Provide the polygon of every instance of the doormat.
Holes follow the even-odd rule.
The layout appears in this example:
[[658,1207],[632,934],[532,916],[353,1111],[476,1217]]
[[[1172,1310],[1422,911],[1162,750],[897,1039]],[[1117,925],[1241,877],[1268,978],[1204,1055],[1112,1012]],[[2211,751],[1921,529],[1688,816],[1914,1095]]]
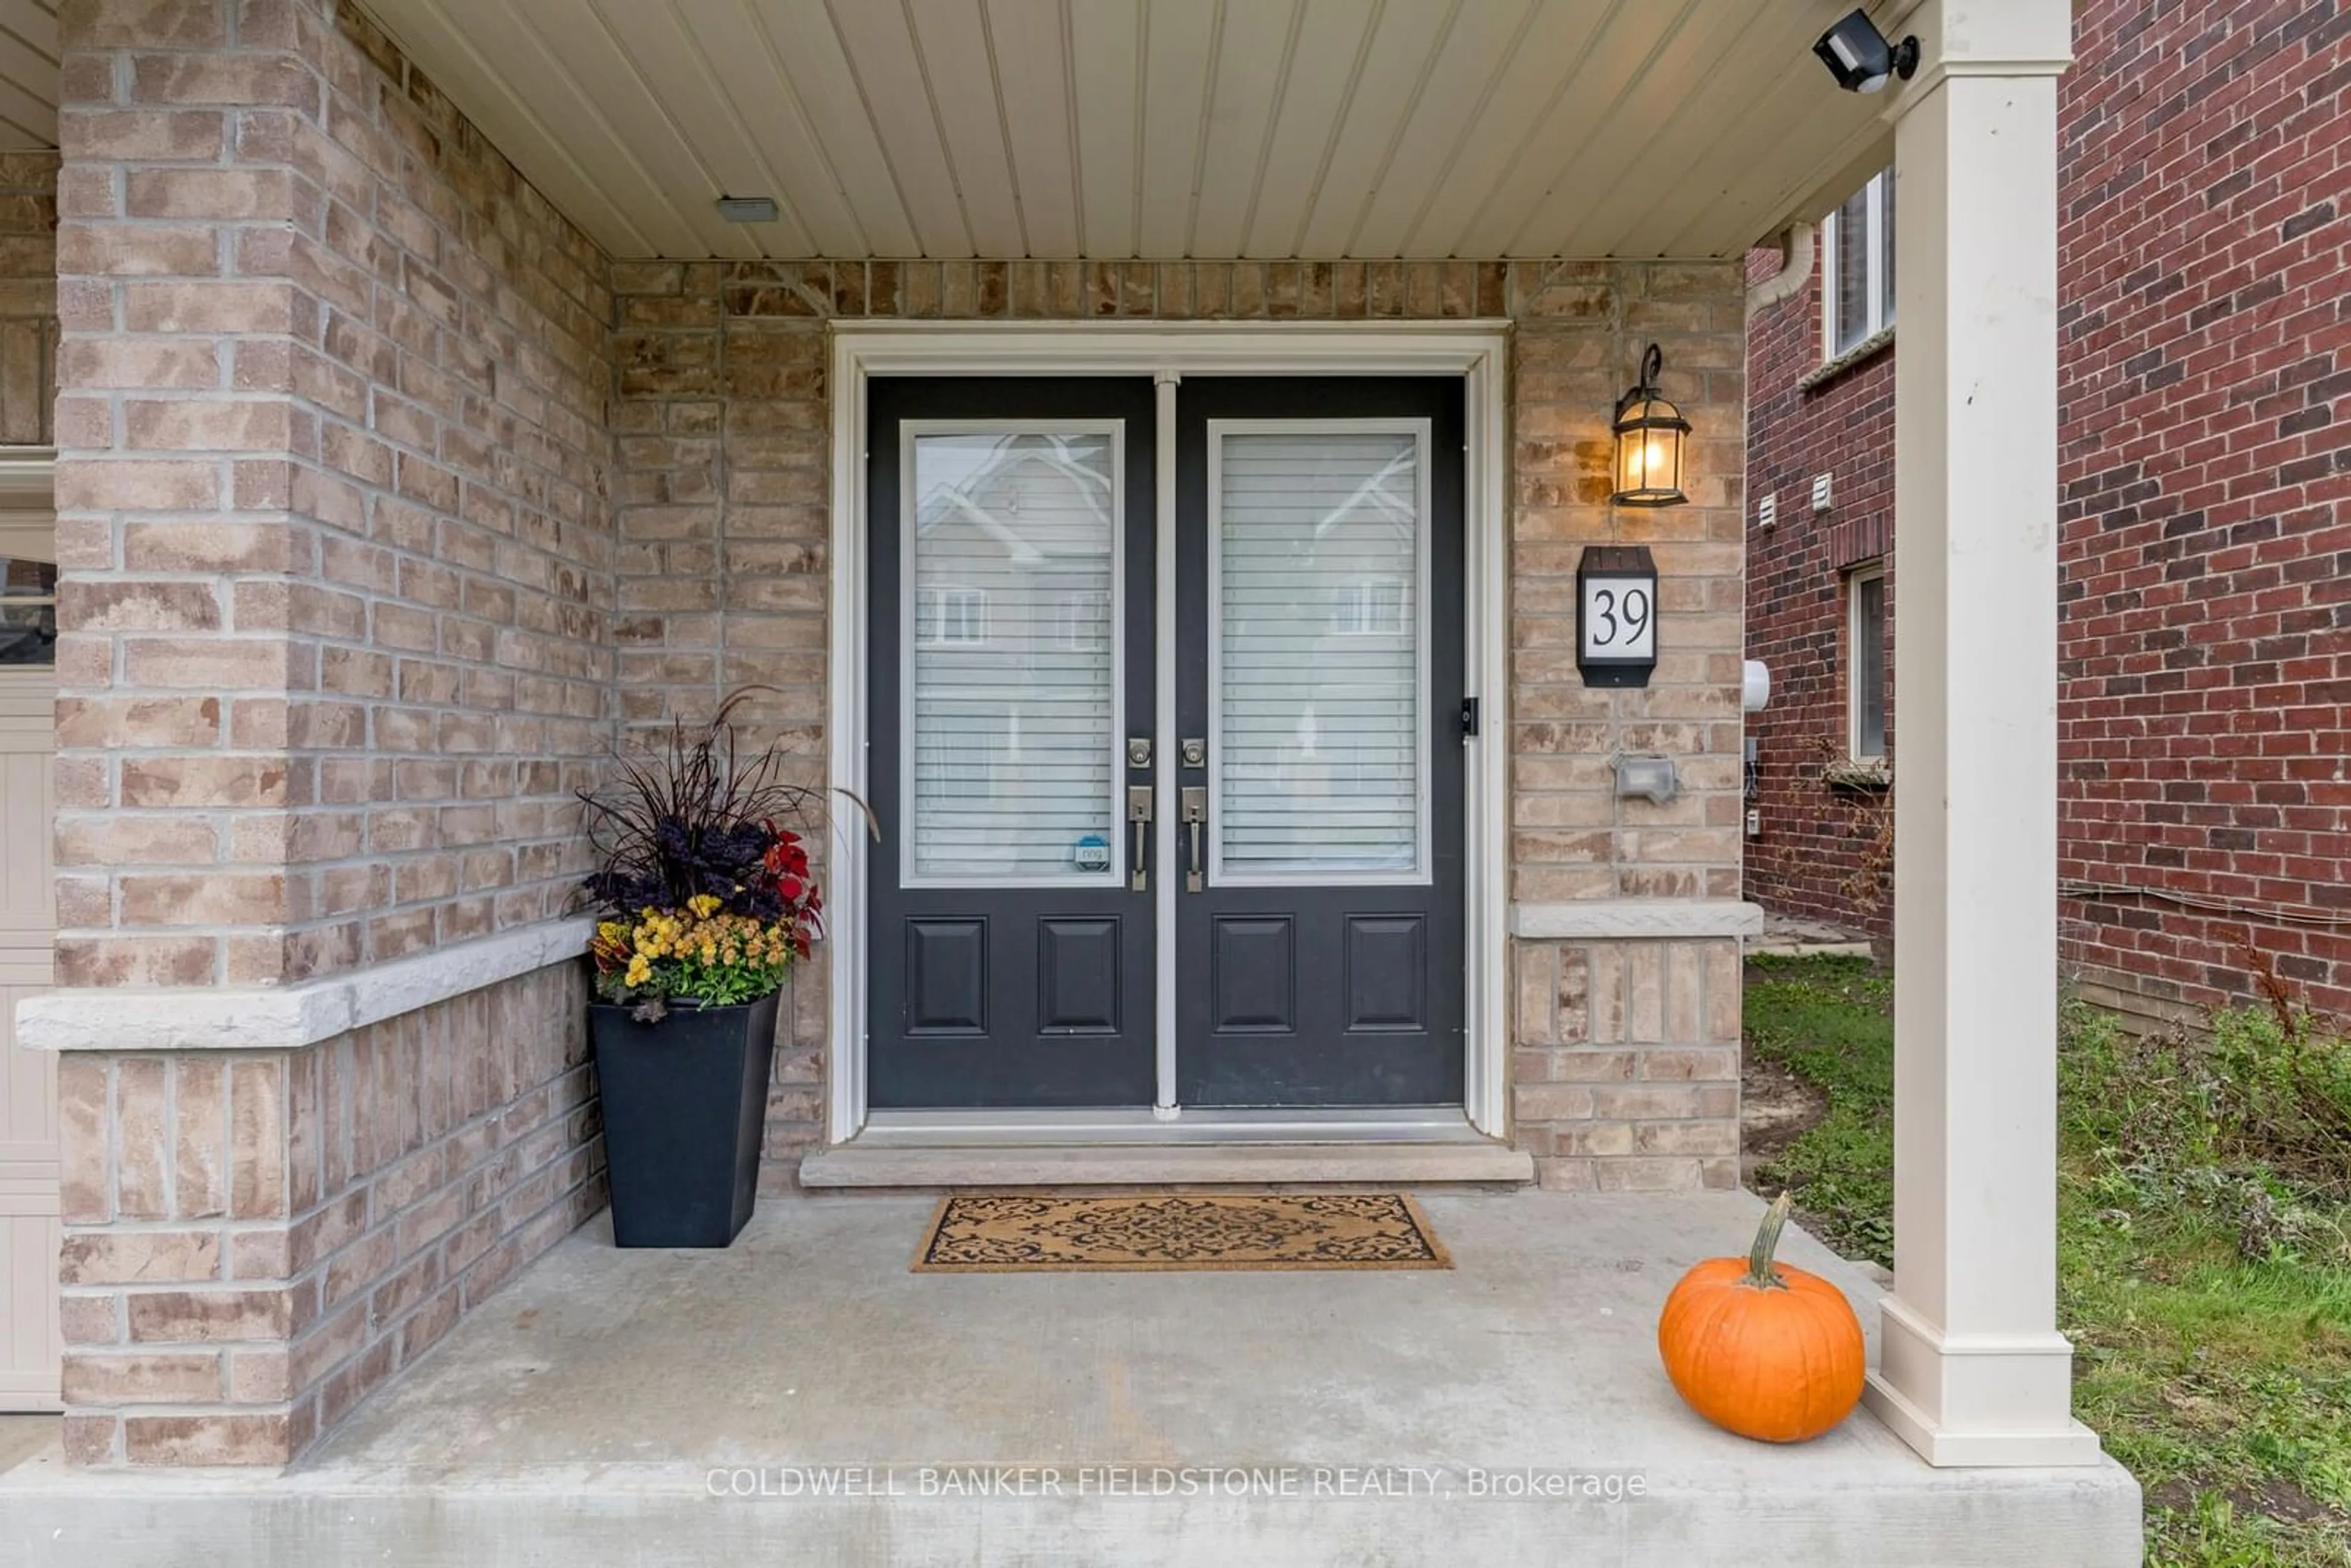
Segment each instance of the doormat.
[[912,1266],[916,1272],[1338,1270],[1445,1270],[1452,1263],[1415,1200],[1397,1193],[1161,1193],[1113,1196],[1067,1196],[984,1192],[951,1195],[942,1200]]

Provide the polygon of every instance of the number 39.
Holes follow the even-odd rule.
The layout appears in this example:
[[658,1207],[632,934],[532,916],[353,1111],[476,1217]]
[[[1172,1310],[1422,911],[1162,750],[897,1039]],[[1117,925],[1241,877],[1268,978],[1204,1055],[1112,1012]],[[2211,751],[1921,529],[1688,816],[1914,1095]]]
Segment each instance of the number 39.
[[1641,643],[1647,630],[1651,610],[1649,594],[1641,588],[1626,588],[1620,595],[1614,589],[1594,588],[1586,632],[1587,643],[1593,648],[1609,648],[1622,643],[1627,645]]

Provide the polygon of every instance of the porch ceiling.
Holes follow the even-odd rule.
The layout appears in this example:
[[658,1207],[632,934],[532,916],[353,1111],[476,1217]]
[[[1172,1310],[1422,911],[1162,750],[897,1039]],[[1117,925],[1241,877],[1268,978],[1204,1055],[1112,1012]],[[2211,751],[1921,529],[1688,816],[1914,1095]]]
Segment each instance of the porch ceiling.
[[[365,0],[375,17],[538,186],[617,256],[1266,257],[1727,256],[1843,192],[1890,144],[1878,99],[1836,92],[1809,45],[1852,0]],[[777,222],[739,227],[716,216],[718,195],[773,195]]]

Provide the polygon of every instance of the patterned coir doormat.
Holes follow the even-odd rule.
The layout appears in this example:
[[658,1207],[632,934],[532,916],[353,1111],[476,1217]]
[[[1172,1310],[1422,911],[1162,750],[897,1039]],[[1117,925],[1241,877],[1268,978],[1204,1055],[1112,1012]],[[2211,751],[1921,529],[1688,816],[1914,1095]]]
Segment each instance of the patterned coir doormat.
[[943,1198],[912,1266],[915,1271],[971,1272],[1220,1270],[1443,1270],[1452,1262],[1412,1197],[1395,1193],[1165,1193],[1106,1196],[970,1193]]

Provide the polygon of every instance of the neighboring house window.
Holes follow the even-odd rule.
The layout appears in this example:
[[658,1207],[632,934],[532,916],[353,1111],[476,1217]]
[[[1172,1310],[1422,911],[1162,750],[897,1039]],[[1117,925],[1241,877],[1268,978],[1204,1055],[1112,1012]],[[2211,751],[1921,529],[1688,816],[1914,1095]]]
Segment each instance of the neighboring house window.
[[1848,674],[1849,748],[1855,760],[1881,759],[1886,754],[1886,580],[1882,562],[1857,569],[1847,577],[1847,594],[1849,610]]
[[993,749],[984,737],[951,735],[940,747],[939,762],[935,776],[940,794],[950,802],[989,799],[993,792]]
[[1405,585],[1400,580],[1391,579],[1354,582],[1341,589],[1333,612],[1333,628],[1338,633],[1347,635],[1398,635],[1405,632]]
[[1834,359],[1895,324],[1895,183],[1890,170],[1873,178],[1824,221],[1822,226],[1824,359]]
[[1063,651],[1084,653],[1098,653],[1106,643],[1107,608],[1101,595],[1091,591],[1064,594],[1061,601],[1059,613],[1060,643]]
[[988,636],[987,597],[984,591],[965,587],[923,588],[918,594],[916,636],[920,646],[975,646],[986,643]]

